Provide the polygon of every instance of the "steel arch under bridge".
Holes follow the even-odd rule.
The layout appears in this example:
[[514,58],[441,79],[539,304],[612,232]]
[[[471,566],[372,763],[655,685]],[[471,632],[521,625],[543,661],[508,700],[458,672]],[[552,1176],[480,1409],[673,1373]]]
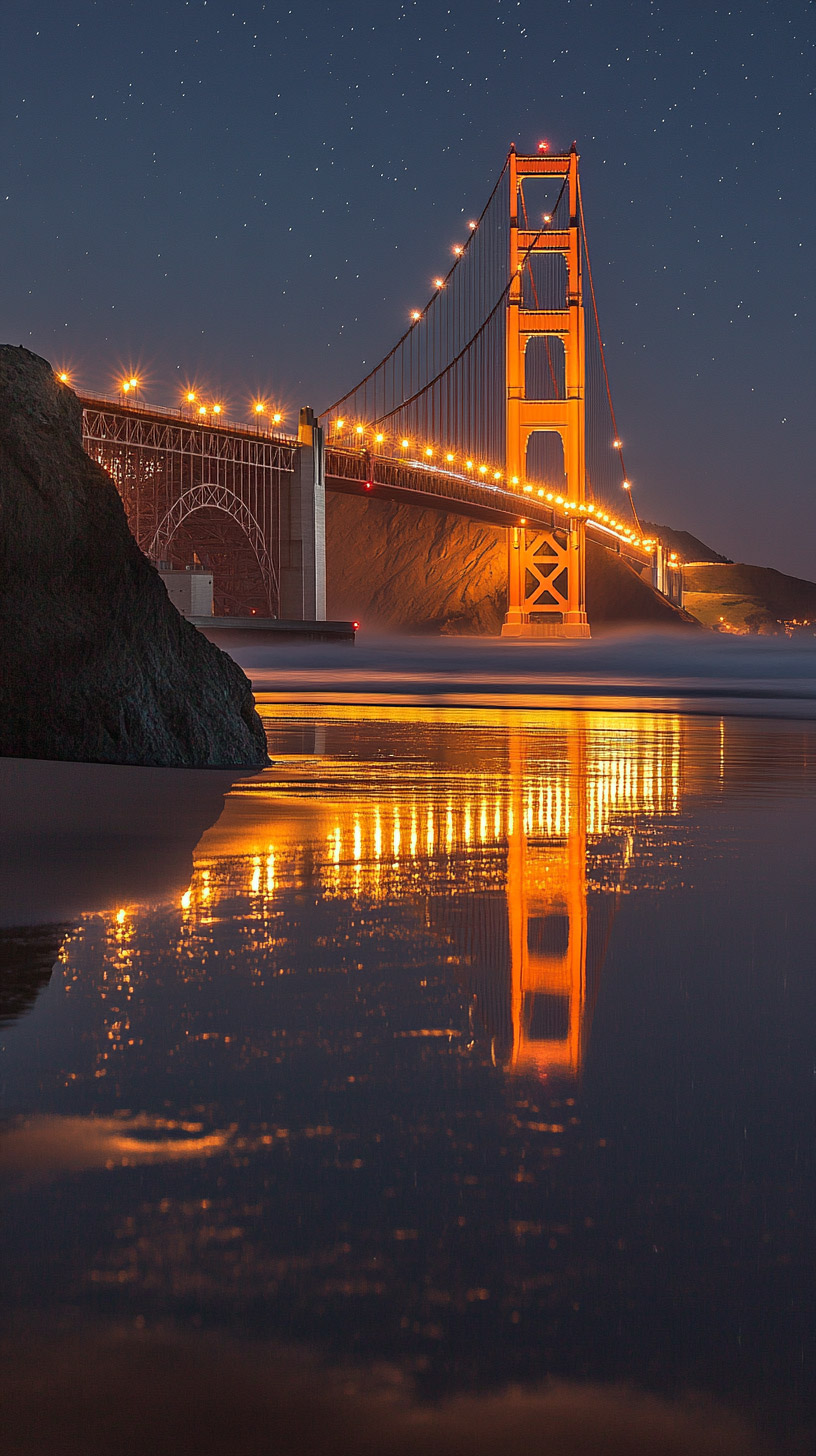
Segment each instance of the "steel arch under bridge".
[[253,550],[261,574],[270,615],[277,615],[280,601],[279,579],[259,523],[246,505],[234,491],[217,483],[204,482],[185,491],[166,513],[147,549],[147,555],[154,560],[164,557],[176,532],[188,518],[204,508],[218,510],[232,518],[244,532]]
[[[175,534],[201,511],[209,513],[205,535],[212,535],[212,524],[219,519],[233,521],[257,566],[259,594],[271,616],[281,613],[282,536],[288,537],[290,484],[299,447],[296,440],[231,422],[200,421],[180,410],[165,410],[139,403],[85,396],[81,400],[83,407],[83,443],[87,451],[109,473],[121,495],[131,529],[142,550],[155,559],[166,556]],[[223,549],[232,554],[237,548],[225,540]]]

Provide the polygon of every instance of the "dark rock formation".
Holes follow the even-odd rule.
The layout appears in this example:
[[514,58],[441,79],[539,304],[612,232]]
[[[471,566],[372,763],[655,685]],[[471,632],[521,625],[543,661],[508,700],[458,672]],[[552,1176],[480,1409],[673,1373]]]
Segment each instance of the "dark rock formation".
[[32,1008],[40,992],[49,982],[69,926],[40,926],[14,930],[0,929],[0,1026],[22,1016]]
[[47,362],[24,349],[1,346],[0,361],[0,754],[34,758],[158,765],[256,767],[267,761],[265,736],[247,679],[236,664],[175,612],[158,575],[131,537],[121,500],[108,475],[85,454],[81,444],[81,405],[71,390],[58,382]]
[[[327,497],[327,592],[329,617],[359,619],[365,627],[480,635],[498,635],[505,616],[507,585],[505,530],[437,510],[423,510],[383,500],[338,494]],[[587,611],[592,629],[630,624],[689,626],[693,620],[672,606],[618,556],[594,542],[587,543]]]

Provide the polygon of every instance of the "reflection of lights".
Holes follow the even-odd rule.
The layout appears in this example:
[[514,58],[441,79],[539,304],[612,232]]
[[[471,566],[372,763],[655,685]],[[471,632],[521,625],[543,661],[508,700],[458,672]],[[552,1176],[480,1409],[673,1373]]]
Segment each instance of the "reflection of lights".
[[353,841],[353,854],[355,862],[360,862],[362,855],[362,832],[359,819],[355,818],[354,824]]
[[271,895],[274,891],[275,887],[275,853],[270,846],[266,861],[266,888],[267,894]]
[[116,914],[116,920],[118,925],[124,924],[126,918],[126,914],[125,910],[120,908]]
[[192,896],[192,891],[190,887],[181,897],[181,909],[187,910],[190,908]]
[[261,860],[260,856],[256,856],[253,860],[253,870],[250,883],[251,893],[256,896],[260,892],[261,874]]

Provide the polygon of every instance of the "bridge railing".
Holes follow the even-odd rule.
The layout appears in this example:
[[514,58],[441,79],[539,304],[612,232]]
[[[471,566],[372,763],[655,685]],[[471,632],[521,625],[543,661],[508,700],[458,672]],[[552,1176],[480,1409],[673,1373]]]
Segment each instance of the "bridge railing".
[[120,395],[114,396],[77,393],[83,408],[122,412],[123,417],[159,420],[203,430],[210,430],[233,435],[238,434],[253,439],[259,438],[282,444],[293,445],[297,444],[297,436],[280,430],[269,430],[254,422],[240,421],[222,414],[216,416],[210,411],[204,416],[200,416],[197,411],[183,405],[174,408],[145,402],[134,397]]
[[[437,509],[443,500],[457,503],[465,513],[490,518],[497,524],[546,528],[567,527],[570,512],[556,504],[487,482],[480,482],[453,470],[448,470],[421,461],[329,446],[326,451],[326,470],[327,484],[334,480],[357,484],[362,490],[382,487],[392,499],[402,498]],[[589,506],[582,511],[589,533],[604,546],[629,560],[638,569],[653,563],[653,550],[628,539],[593,517],[593,510]]]

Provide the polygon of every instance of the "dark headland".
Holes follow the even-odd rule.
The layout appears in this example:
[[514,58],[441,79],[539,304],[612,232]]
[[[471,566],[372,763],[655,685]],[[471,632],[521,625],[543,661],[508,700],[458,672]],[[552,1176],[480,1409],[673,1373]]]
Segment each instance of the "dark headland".
[[248,681],[239,667],[180,616],[170,602],[160,578],[131,535],[118,491],[104,470],[87,456],[81,443],[81,405],[71,389],[58,382],[48,362],[21,347],[0,347],[0,756],[166,766],[258,768],[268,762],[265,736]]

